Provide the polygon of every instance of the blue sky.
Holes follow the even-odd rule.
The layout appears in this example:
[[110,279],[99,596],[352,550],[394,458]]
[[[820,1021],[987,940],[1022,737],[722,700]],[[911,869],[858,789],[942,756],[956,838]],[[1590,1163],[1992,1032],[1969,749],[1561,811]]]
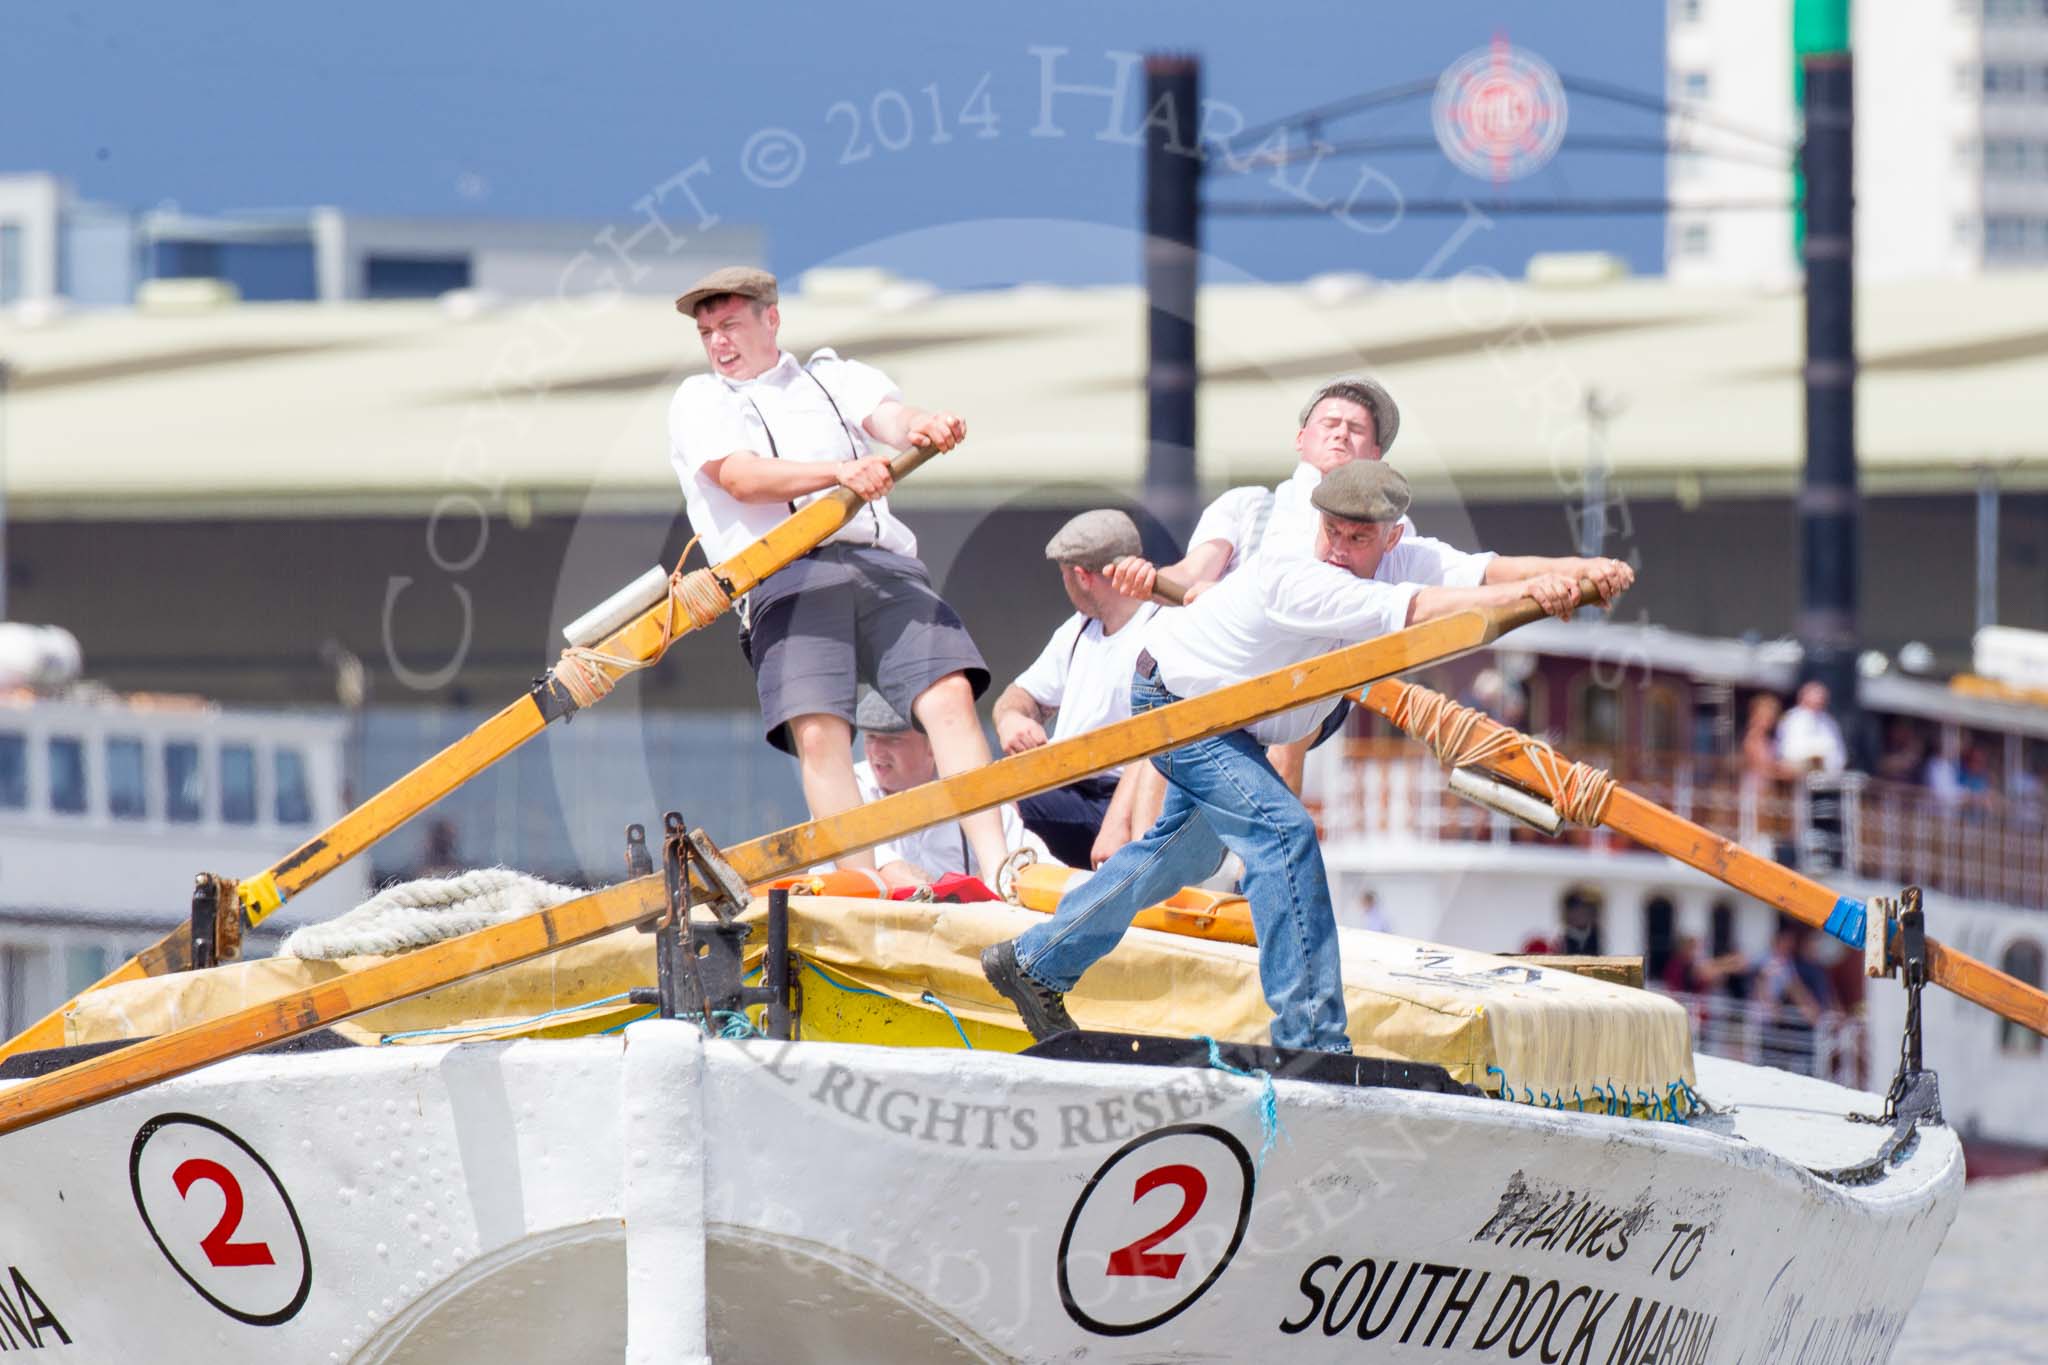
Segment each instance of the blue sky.
[[[1139,150],[1103,134],[1108,98],[1044,92],[1048,62],[1057,83],[1109,85],[1119,51],[1183,51],[1202,57],[1205,92],[1255,124],[1328,101],[1435,75],[1500,34],[1564,72],[1652,93],[1662,84],[1663,6],[1647,0],[1446,4],[1135,2],[710,7],[628,0],[598,6],[535,2],[485,9],[378,1],[322,8],[226,0],[191,7],[113,3],[8,5],[0,25],[0,170],[55,170],[91,199],[202,212],[329,203],[360,212],[635,221],[634,202],[703,159],[708,167],[688,182],[709,213],[766,227],[772,265],[787,273],[824,260],[877,260],[953,287],[1015,282],[1015,268],[970,250],[891,247],[891,238],[938,224],[1039,217],[1131,227],[1139,218]],[[1341,268],[1407,278],[1445,250],[1461,220],[1409,213],[1349,227],[1327,219],[1209,219],[1205,246],[1235,268],[1276,280]],[[1662,218],[1501,218],[1458,239],[1456,262],[1519,270],[1531,251],[1596,247],[1621,252],[1639,272],[1660,268]],[[1512,191],[1521,194],[1658,196],[1664,183],[1661,158],[1571,149]],[[1375,154],[1372,199],[1487,199],[1497,191],[1435,154]],[[1331,138],[1428,136],[1426,100],[1329,125]],[[1654,116],[1575,97],[1571,131],[1656,136]],[[1036,260],[1035,275],[1137,279],[1136,252],[1128,262]],[[1361,162],[1327,163],[1303,192],[1340,201],[1356,185]],[[671,194],[664,215],[680,230],[695,216]]]

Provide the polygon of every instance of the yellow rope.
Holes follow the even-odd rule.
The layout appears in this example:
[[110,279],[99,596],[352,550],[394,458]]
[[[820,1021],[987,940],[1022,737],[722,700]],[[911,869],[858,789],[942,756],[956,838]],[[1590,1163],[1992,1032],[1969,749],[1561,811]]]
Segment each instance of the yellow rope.
[[582,646],[570,646],[563,651],[554,674],[579,708],[591,706],[607,697],[620,679],[659,660],[674,641],[674,618],[679,608],[694,630],[714,622],[732,603],[710,568],[701,568],[685,574],[681,568],[698,539],[692,536],[669,577],[667,598],[661,616],[661,639],[645,658],[629,658]]
[[1506,726],[1494,726],[1490,733],[1480,733],[1482,724],[1493,724],[1481,711],[1455,703],[1444,695],[1419,685],[1403,683],[1389,718],[1404,731],[1426,744],[1447,767],[1484,766],[1519,752],[1535,768],[1543,795],[1565,819],[1588,827],[1598,825],[1616,782],[1608,771],[1580,762],[1569,762],[1546,743]]

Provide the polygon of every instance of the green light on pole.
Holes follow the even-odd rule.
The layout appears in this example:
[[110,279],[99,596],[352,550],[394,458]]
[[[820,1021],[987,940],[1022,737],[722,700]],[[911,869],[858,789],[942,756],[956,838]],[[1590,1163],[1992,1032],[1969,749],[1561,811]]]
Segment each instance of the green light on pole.
[[[1793,11],[1792,62],[1791,78],[1798,125],[1804,129],[1804,61],[1810,55],[1849,52],[1851,47],[1851,0],[1795,0]],[[1803,168],[1795,154],[1793,169],[1793,258],[1802,260],[1805,221]]]

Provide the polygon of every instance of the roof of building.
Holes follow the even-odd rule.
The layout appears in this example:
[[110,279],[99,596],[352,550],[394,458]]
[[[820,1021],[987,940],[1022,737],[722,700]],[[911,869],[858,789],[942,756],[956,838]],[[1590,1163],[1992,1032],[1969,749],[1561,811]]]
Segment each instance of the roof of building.
[[[1497,647],[1505,653],[1523,652],[1603,661],[1618,672],[1647,669],[1676,673],[1701,681],[1790,694],[1799,680],[1801,646],[1794,640],[1736,640],[1693,635],[1656,626],[1580,618],[1568,623],[1544,619],[1523,627]],[[1940,680],[1889,671],[1860,679],[1859,701],[1868,710],[2048,739],[2048,707],[2022,697],[2008,697],[1957,689]]]
[[[0,322],[0,355],[14,370],[1,428],[10,515],[287,515],[426,510],[453,494],[563,510],[677,498],[665,453],[665,411],[676,382],[703,366],[696,339],[666,298],[604,294],[474,309],[431,303],[266,304],[185,315],[75,312],[39,326]],[[1560,290],[1473,276],[1409,285],[1215,285],[1200,300],[1200,478],[1210,489],[1284,476],[1300,399],[1333,373],[1364,368],[1388,382],[1404,412],[1396,461],[1422,495],[1575,496],[1588,445],[1584,395],[1593,388],[1615,409],[1606,436],[1615,483],[1629,491],[1690,497],[1790,489],[1798,483],[1803,437],[1801,298],[1645,280]],[[896,283],[871,292],[820,287],[784,299],[784,343],[801,355],[823,344],[885,367],[914,402],[956,409],[970,421],[969,442],[906,484],[906,502],[1069,496],[1075,486],[1134,487],[1142,477],[1145,442],[1145,305],[1136,288],[1030,288],[938,295]],[[2048,377],[2048,271],[1864,287],[1857,302],[1861,358],[1858,429],[1864,484],[1872,490],[1966,488],[1988,464],[2007,487],[2048,486],[2048,432],[2035,409]]]

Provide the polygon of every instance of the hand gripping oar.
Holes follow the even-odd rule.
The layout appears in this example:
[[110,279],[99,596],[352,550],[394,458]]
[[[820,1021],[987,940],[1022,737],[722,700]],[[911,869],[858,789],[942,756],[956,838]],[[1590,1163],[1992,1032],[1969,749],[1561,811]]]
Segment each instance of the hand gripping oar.
[[[739,883],[758,884],[948,820],[1045,791],[1089,775],[1237,728],[1393,674],[1460,656],[1543,614],[1525,599],[1512,606],[1461,612],[1156,709],[829,817],[814,820],[726,849],[720,855]],[[170,1032],[0,1092],[0,1133],[9,1132],[389,1004],[591,939],[667,912],[664,876],[660,873],[622,883],[556,907],[413,951],[219,1018]],[[1581,586],[1582,603],[1598,600],[1590,584]]]
[[[1366,690],[1361,702],[1428,745],[1452,768],[1478,767],[1507,778],[1578,824],[1603,824],[1638,843],[1681,861],[1858,949],[1865,948],[1867,906],[1746,849],[1618,785],[1605,773],[1564,759],[1545,745],[1413,683],[1382,681]],[[2039,1033],[2048,1034],[2048,994],[1929,937],[1927,944],[1929,978],[1959,995]]]
[[[253,927],[289,900],[558,720],[602,699],[620,677],[657,662],[676,640],[713,621],[765,579],[816,548],[866,504],[856,493],[840,487],[798,509],[759,539],[722,563],[686,574],[677,569],[661,599],[587,648],[572,648],[520,698],[259,873],[238,880],[203,878],[200,895],[215,900],[219,940],[237,941],[243,918]],[[182,970],[192,966],[190,930],[180,926],[87,989]],[[0,1058],[62,1044],[62,1016],[75,997],[0,1047]],[[920,445],[890,460],[891,478],[902,480],[937,452]]]

